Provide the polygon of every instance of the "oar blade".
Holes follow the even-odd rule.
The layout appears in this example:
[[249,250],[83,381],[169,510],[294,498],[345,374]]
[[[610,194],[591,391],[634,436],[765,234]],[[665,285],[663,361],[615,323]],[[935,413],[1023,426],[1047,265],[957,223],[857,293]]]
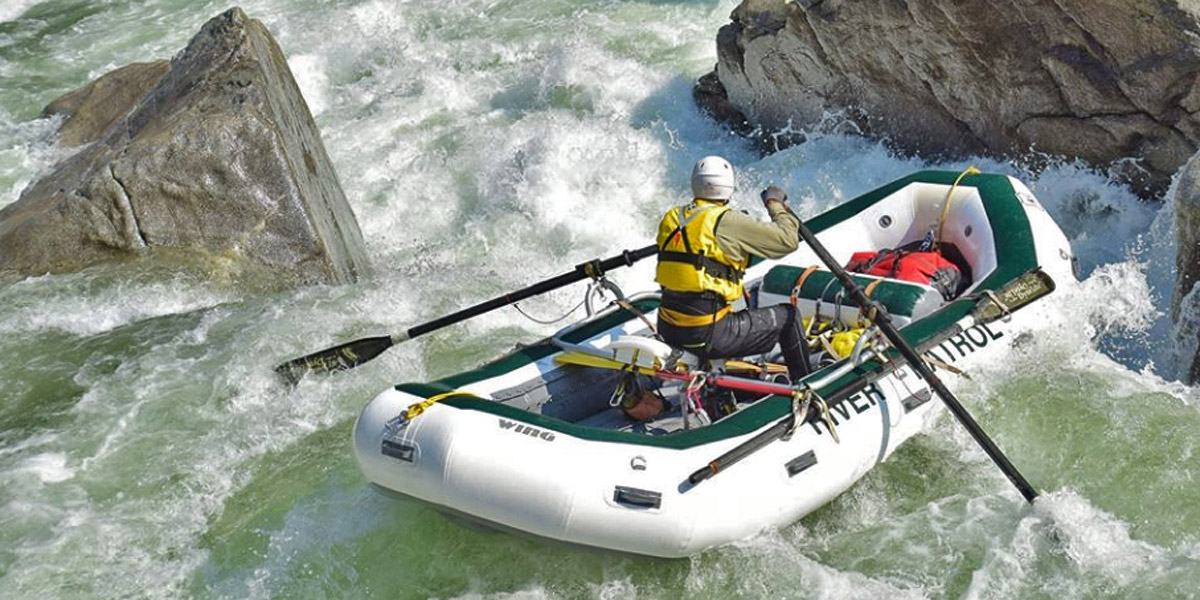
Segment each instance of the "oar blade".
[[295,383],[307,372],[331,372],[354,368],[375,358],[394,344],[391,336],[376,336],[357,340],[288,361],[276,367],[275,371],[290,382]]
[[997,291],[991,296],[986,296],[976,307],[972,312],[972,317],[981,322],[989,322],[1015,311],[1054,291],[1055,283],[1051,277],[1038,268],[1019,277]]

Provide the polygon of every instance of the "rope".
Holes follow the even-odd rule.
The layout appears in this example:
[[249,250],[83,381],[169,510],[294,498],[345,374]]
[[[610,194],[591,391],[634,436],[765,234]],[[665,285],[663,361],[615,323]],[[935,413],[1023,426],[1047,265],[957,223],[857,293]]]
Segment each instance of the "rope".
[[942,239],[942,233],[951,202],[953,194],[960,183],[967,175],[973,175],[980,174],[980,170],[972,164],[961,172],[954,182],[949,191],[944,202],[943,209],[939,221],[937,235],[935,239],[934,248],[938,249]]
[[840,439],[835,427],[835,423],[830,412],[830,409],[825,399],[817,395],[816,402],[820,412],[820,416],[825,423],[828,430],[836,443],[840,444]]
[[1007,306],[993,290],[983,290],[982,293],[995,303],[1001,312],[1003,322],[1009,322],[1012,316],[1010,308]]
[[[701,371],[697,371],[692,376],[685,390],[685,414],[691,414],[695,416],[700,426],[704,426],[711,423],[707,413],[704,409],[702,401],[698,392],[705,386],[707,375]],[[686,416],[685,418],[685,428],[687,428]]]
[[434,404],[449,397],[462,396],[478,397],[475,394],[467,392],[457,391],[452,391],[433,396],[421,402],[415,403],[409,406],[401,415],[406,421],[410,421],[420,415],[428,408]]
[[545,325],[551,325],[559,322],[570,316],[580,308],[586,301],[586,299],[581,301],[567,312],[560,317],[550,320],[542,320],[534,317],[522,310],[518,303],[513,303],[513,306],[521,315],[534,322]]
[[663,339],[659,334],[655,326],[644,313],[640,311],[629,302],[623,299],[616,299],[615,302],[621,307],[637,316],[649,329],[655,338],[661,341]]
[[961,376],[967,379],[972,379],[972,377],[965,371],[947,363],[929,354],[924,354],[923,358],[926,362],[936,367],[947,371],[953,374]]

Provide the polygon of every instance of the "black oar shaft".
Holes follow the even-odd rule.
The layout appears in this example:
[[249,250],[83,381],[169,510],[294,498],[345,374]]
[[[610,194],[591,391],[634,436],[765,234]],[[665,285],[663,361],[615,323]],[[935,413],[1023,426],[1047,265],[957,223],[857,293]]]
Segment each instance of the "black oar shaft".
[[689,483],[695,485],[715,475],[722,470],[733,465],[781,437],[794,428],[795,416],[789,415],[747,441],[742,443],[713,460],[703,467],[692,473],[688,478]]
[[632,251],[626,251],[619,255],[603,260],[596,260],[578,265],[573,270],[524,288],[484,302],[411,328],[406,331],[406,339],[410,339],[462,321],[549,291],[602,274],[609,269],[622,266],[630,266],[637,261],[655,254],[658,250],[655,244]]
[[403,332],[391,335],[359,339],[298,358],[279,365],[274,369],[289,381],[296,382],[304,373],[315,370],[327,372],[354,368],[373,359],[393,345],[514,303],[585,279],[602,276],[605,271],[622,266],[631,266],[637,261],[656,254],[658,246],[651,245],[632,251],[627,250],[618,255],[607,259],[590,261],[576,266],[574,270],[535,284],[408,329]]
[[868,316],[874,310],[874,322],[903,357],[940,397],[953,414],[1030,504],[1039,494],[1015,467],[987,434],[894,327],[887,312],[870,300],[847,272],[828,252],[802,221],[800,228],[800,235],[849,292],[854,300]]
[[[694,485],[703,481],[730,467],[808,422],[816,409],[810,406],[806,414],[790,413],[765,430],[727,451],[690,475],[687,480]],[[829,405],[833,405],[861,391],[870,383],[864,379],[843,387],[823,399]],[[779,391],[789,393],[796,389],[788,386],[777,386],[786,389]],[[708,381],[716,381],[719,386],[720,377]]]

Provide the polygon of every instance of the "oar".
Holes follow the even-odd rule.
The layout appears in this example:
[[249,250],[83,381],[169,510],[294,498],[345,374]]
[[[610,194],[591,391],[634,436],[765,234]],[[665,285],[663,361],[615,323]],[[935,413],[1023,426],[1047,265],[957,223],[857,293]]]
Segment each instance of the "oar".
[[903,338],[893,325],[886,310],[869,299],[848,273],[833,258],[802,221],[799,231],[802,238],[815,252],[822,261],[839,280],[862,310],[864,315],[874,314],[873,321],[880,329],[905,360],[935,391],[954,415],[993,461],[1017,488],[1028,502],[1032,503],[1038,493],[1014,466],[919,355]]
[[521,289],[391,335],[378,336],[359,339],[288,361],[276,367],[275,371],[293,384],[308,371],[325,372],[352,369],[373,359],[394,345],[436,330],[549,291],[583,280],[602,276],[607,270],[632,264],[657,253],[657,245],[650,245],[636,250],[627,250],[616,256],[603,260],[597,259],[577,265],[573,270]]
[[[1001,318],[1027,305],[1053,291],[1055,286],[1053,280],[1039,269],[1035,269],[1010,282],[990,295],[981,295],[971,313],[927,343],[931,347],[975,325],[988,323]],[[798,415],[791,412],[766,430],[712,460],[689,476],[688,482],[695,485],[721,472],[785,435],[796,427],[808,421],[809,415]],[[753,392],[789,395],[801,388],[755,381]],[[847,386],[824,398],[827,404],[831,405],[860,390],[860,386]],[[740,383],[746,380],[731,378],[711,378],[707,380],[721,386],[723,381],[734,381]],[[656,373],[660,378],[678,380],[679,375],[661,371]]]

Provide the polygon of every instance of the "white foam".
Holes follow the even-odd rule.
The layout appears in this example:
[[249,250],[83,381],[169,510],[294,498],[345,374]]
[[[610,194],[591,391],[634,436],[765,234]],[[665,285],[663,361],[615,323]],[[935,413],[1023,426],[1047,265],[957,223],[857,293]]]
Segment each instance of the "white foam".
[[1043,171],[1029,182],[1030,188],[1066,234],[1076,255],[1080,259],[1081,275],[1087,277],[1096,266],[1127,261],[1138,242],[1138,237],[1148,231],[1160,209],[1157,205],[1139,200],[1128,187],[1119,185],[1079,164],[1058,164]]
[[16,201],[22,191],[55,161],[63,155],[64,151],[53,144],[53,136],[61,123],[61,118],[40,119],[24,123],[12,124],[10,115],[0,106],[0,160],[0,208]]
[[1144,271],[1139,264],[1131,261],[1101,265],[1072,293],[1065,309],[1075,315],[1078,322],[1080,316],[1087,315],[1087,321],[1094,329],[1087,334],[1088,339],[1098,334],[1120,333],[1126,335],[1146,332],[1156,320],[1164,314],[1156,305]]
[[74,476],[74,469],[67,467],[67,455],[57,452],[48,452],[29,457],[19,462],[13,471],[19,473],[26,473],[34,475],[43,483],[57,483],[65,481]]
[[228,295],[214,290],[208,286],[178,278],[173,280],[113,284],[96,280],[87,272],[69,275],[33,277],[0,289],[0,300],[8,303],[8,309],[0,317],[0,334],[15,334],[49,330],[59,330],[81,335],[94,335],[124,325],[156,316],[189,312],[212,306],[229,299]]
[[[770,532],[736,543],[722,550],[727,559],[739,567],[736,573],[706,573],[697,569],[694,559],[690,587],[698,588],[702,593],[709,585],[720,591],[722,579],[732,578],[740,582],[738,595],[745,597],[775,597],[786,596],[796,589],[805,589],[805,596],[823,600],[845,600],[889,598],[914,600],[928,598],[927,591],[905,582],[893,582],[884,577],[870,577],[852,570],[837,568],[810,558],[797,546],[796,541],[778,532]],[[759,577],[738,578],[737,573],[759,574]],[[763,573],[773,573],[772,577],[762,577]]]
[[398,9],[395,2],[388,2],[380,0],[372,0],[355,6],[350,10],[353,22],[362,35],[372,38],[382,40],[386,43],[407,39],[411,37],[411,32],[407,31],[407,21],[405,17],[408,11]]
[[44,0],[5,0],[0,6],[0,22],[11,21],[19,17],[29,8],[43,1]]
[[[482,594],[475,592],[454,596],[454,600],[547,600],[561,597],[540,586],[534,586],[529,589],[511,592]],[[637,595],[622,595],[617,591],[605,586],[595,593],[595,597],[607,600],[607,599],[630,598]]]
[[1133,583],[1145,572],[1163,563],[1164,551],[1158,547],[1130,538],[1128,525],[1110,514],[1098,509],[1080,495],[1069,491],[1058,491],[1044,495],[1034,506],[1038,513],[1047,517],[1056,532],[1066,554],[1077,567],[1086,573],[1105,577],[1123,585]]
[[[661,212],[687,195],[690,163],[705,154],[724,154],[739,167],[735,204],[761,216],[757,190],[771,182],[785,185],[801,213],[809,215],[920,168],[963,168],[892,156],[883,144],[837,135],[812,135],[809,143],[765,158],[700,115],[691,104],[691,81],[716,60],[711,37],[737,2],[685,3],[420,2],[371,0],[348,7],[263,0],[249,12],[268,14],[313,113],[365,235],[379,277],[356,286],[317,288],[225,305],[162,336],[109,345],[89,357],[72,383],[86,389],[70,410],[54,412],[51,429],[0,447],[6,484],[16,473],[30,485],[7,487],[0,515],[19,553],[0,580],[0,595],[60,597],[67,588],[113,595],[178,597],[198,578],[210,578],[230,597],[269,597],[323,582],[301,563],[346,551],[385,517],[407,523],[393,511],[364,514],[338,483],[302,490],[263,548],[247,550],[245,563],[229,567],[208,561],[213,519],[243,509],[230,500],[259,474],[264,455],[294,451],[311,434],[347,423],[368,396],[394,382],[467,369],[460,354],[493,355],[555,327],[531,324],[512,310],[498,311],[447,332],[398,347],[350,374],[307,379],[291,392],[274,383],[268,368],[280,358],[407,326],[567,270],[580,261],[648,244]],[[955,424],[948,441],[981,465],[941,462],[933,467],[987,472],[980,498],[954,496],[899,515],[884,482],[868,482],[817,520],[695,558],[691,572],[663,584],[616,570],[584,584],[595,597],[719,595],[855,598],[939,596],[954,567],[939,564],[966,548],[989,547],[968,594],[1021,595],[1020,580],[1037,580],[1049,553],[1038,536],[1038,520],[1019,517],[1019,500]],[[1069,230],[1087,276],[1078,290],[1066,285],[1046,305],[1057,323],[1074,316],[1081,325],[1038,340],[1065,364],[1105,378],[1120,395],[1165,389],[1196,406],[1195,396],[1153,373],[1129,373],[1097,350],[1094,335],[1142,339],[1161,323],[1164,235],[1150,234],[1140,250],[1135,246],[1156,212],[1097,175],[1068,164],[1032,178],[996,161],[977,161],[985,170],[1018,173]],[[237,298],[183,281],[94,284],[86,277],[38,277],[0,290],[0,332],[12,340],[52,330],[85,339],[155,316],[192,311]],[[126,14],[102,12],[50,44],[55,59],[85,73],[176,51],[207,15],[150,2],[150,11],[126,39],[105,37]],[[1056,496],[1036,514],[1061,525],[1072,565],[1085,574],[1126,584],[1173,557],[1131,538],[1124,523],[1076,498]],[[47,125],[19,124],[0,131],[0,205],[8,201],[49,162]],[[822,550],[840,537],[888,547],[871,568]],[[532,314],[555,317],[579,302],[579,286],[522,303]],[[554,597],[559,593],[534,574],[489,597]],[[652,260],[614,273],[628,292],[652,286]],[[991,389],[1022,375],[1020,365],[996,365],[979,385]],[[1116,565],[1127,551],[1136,557],[1130,569]]]
[[313,117],[321,115],[328,108],[329,98],[327,67],[323,57],[313,54],[299,54],[291,56],[288,60],[289,66]]

